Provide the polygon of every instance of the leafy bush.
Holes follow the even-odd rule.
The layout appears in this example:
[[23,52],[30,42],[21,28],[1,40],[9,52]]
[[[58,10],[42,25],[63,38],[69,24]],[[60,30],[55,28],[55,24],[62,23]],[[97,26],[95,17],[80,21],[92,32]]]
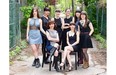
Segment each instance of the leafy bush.
[[24,27],[28,26],[27,25],[27,20],[30,16],[31,10],[32,10],[32,6],[22,6],[24,7],[20,7],[20,9],[23,14],[23,18],[21,22],[21,26]]
[[106,48],[106,40],[99,34],[95,35],[94,34],[95,39],[100,42],[99,47],[102,48]]
[[22,49],[26,48],[28,44],[27,44],[26,40],[21,41],[21,44],[20,45],[15,47],[14,49],[9,52],[10,61],[11,60],[14,58],[16,58],[14,57],[20,53]]

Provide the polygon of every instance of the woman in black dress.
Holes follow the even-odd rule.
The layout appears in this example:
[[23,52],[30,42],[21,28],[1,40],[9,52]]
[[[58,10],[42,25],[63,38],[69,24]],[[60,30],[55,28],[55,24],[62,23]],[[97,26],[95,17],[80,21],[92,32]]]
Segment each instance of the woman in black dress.
[[[80,32],[80,24],[81,26],[80,22],[80,18],[81,10],[76,10],[75,13],[74,20],[76,27],[77,32],[79,30]],[[83,64],[83,54],[82,50],[80,46],[80,43],[78,46],[79,51],[78,52],[78,64]]]
[[67,58],[69,65],[69,70],[67,71],[71,71],[72,69],[72,65],[70,56],[70,52],[73,51],[77,52],[77,50],[78,46],[77,46],[79,42],[79,31],[76,31],[75,27],[75,23],[70,23],[70,27],[69,25],[70,29],[71,30],[67,32],[67,37],[66,41],[68,45],[66,47],[65,45],[64,52],[62,62],[60,65],[61,66],[63,66],[66,59]]
[[[44,13],[42,17],[41,16],[42,24],[44,31],[48,30],[47,29],[47,25],[50,20],[50,16],[49,18],[50,12],[50,8],[49,7],[45,7],[44,9]],[[43,42],[42,45],[42,49],[43,57],[46,58],[42,61],[45,62],[47,65],[47,62],[48,64],[47,59],[49,55],[46,56],[45,51],[46,41],[47,39],[45,34],[41,33],[42,34],[42,38]]]
[[81,13],[81,17],[80,21],[81,25],[80,30],[80,43],[83,53],[83,68],[85,69],[89,67],[89,57],[87,52],[88,48],[93,48],[93,47],[92,43],[91,38],[92,33],[93,35],[94,29],[92,24],[88,19],[86,11],[82,11]]
[[64,18],[64,25],[62,26],[63,30],[62,35],[62,50],[64,50],[64,47],[67,46],[66,39],[66,33],[70,30],[69,26],[71,22],[74,23],[74,17],[72,17],[70,16],[71,10],[69,9],[67,9],[65,10],[66,18]]
[[61,45],[61,41],[62,37],[61,38],[62,34],[62,27],[64,24],[64,19],[60,17],[61,12],[58,8],[55,12],[55,18],[52,18],[52,21],[55,21],[56,27],[56,29],[58,33],[60,41],[59,40],[59,45]]

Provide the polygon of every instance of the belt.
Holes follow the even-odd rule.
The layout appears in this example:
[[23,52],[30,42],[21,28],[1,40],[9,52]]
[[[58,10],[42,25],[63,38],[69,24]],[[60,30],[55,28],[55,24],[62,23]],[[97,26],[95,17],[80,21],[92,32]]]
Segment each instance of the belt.
[[34,25],[35,26],[30,26],[30,30],[36,30],[40,28],[38,27],[37,27]]
[[81,34],[89,34],[89,32],[81,32]]

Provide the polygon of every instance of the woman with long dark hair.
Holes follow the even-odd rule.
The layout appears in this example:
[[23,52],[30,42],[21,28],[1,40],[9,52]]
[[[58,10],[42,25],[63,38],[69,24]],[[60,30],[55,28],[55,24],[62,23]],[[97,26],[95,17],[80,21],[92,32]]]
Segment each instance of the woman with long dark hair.
[[34,67],[39,68],[40,66],[40,61],[38,55],[39,57],[38,53],[39,55],[39,50],[38,52],[40,44],[42,44],[42,39],[41,35],[40,30],[44,33],[42,34],[46,34],[42,27],[42,21],[39,16],[39,12],[37,7],[34,7],[31,12],[30,17],[28,20],[27,25],[27,31],[26,38],[30,45],[31,45],[33,53],[35,58],[33,62],[32,66],[36,66]]
[[86,11],[82,11],[81,13],[80,24],[81,22],[80,33],[80,43],[83,53],[83,68],[85,69],[89,67],[89,57],[87,52],[88,50],[88,48],[93,48],[92,42],[91,39],[91,35],[93,34],[94,30],[92,23],[90,22],[87,16],[87,12]]
[[74,17],[71,16],[71,10],[70,9],[66,9],[65,11],[66,17],[64,19],[64,25],[62,26],[63,30],[62,35],[62,50],[64,50],[64,47],[67,46],[66,39],[66,33],[70,30],[69,26],[72,21],[74,24]]
[[73,51],[77,52],[78,48],[79,38],[79,31],[76,31],[75,27],[75,23],[70,23],[69,28],[70,26],[70,31],[67,32],[67,37],[66,41],[68,45],[66,46],[65,46],[63,55],[62,62],[60,65],[61,66],[63,66],[65,62],[66,58],[67,58],[69,65],[68,71],[71,71],[72,69],[72,65],[70,56],[70,52]]
[[[76,27],[77,32],[79,30],[80,33],[80,25],[81,27],[80,20],[81,10],[76,10],[75,12],[74,21],[76,24],[75,23]],[[83,52],[80,46],[80,43],[78,46],[79,51],[78,49],[78,64],[83,64]]]

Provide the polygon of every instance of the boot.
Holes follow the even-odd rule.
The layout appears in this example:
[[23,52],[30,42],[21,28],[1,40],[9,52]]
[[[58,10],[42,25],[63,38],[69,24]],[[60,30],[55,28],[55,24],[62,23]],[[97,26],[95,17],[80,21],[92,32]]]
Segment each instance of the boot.
[[34,59],[32,66],[35,66],[36,64],[36,59]]
[[84,70],[86,66],[86,62],[83,58],[83,64],[82,68],[84,68]]
[[58,73],[59,71],[60,73],[60,70],[58,66],[58,56],[54,56],[54,65],[55,63],[54,67]]
[[57,48],[53,47],[50,51],[50,54],[48,58],[47,62],[51,62],[51,58],[54,53],[55,52]]
[[34,67],[39,68],[41,66],[40,63],[40,61],[38,57],[36,60],[36,66]]
[[86,61],[86,68],[90,67],[89,66],[89,61]]
[[83,63],[83,68],[85,69],[89,67],[89,62],[84,60]]

